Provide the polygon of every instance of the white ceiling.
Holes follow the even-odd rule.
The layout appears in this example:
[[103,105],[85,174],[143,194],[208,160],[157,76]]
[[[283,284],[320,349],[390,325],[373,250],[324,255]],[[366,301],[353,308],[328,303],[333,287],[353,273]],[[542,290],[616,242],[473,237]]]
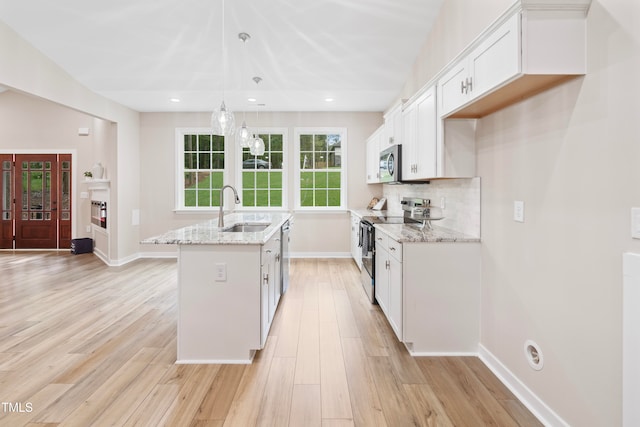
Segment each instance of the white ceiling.
[[[146,112],[173,111],[209,111],[219,106],[223,96],[229,109],[250,111],[259,108],[246,100],[252,96],[269,111],[383,111],[397,98],[436,16],[443,0],[225,0],[225,49],[222,49],[222,0],[113,0],[105,2],[82,0],[0,0],[0,19],[80,82],[94,91],[135,110]],[[252,38],[245,44],[237,37],[239,32],[248,32]],[[250,79],[257,75],[264,79],[258,86]],[[221,67],[224,50],[226,67]],[[173,97],[179,98],[181,102],[171,103]]]

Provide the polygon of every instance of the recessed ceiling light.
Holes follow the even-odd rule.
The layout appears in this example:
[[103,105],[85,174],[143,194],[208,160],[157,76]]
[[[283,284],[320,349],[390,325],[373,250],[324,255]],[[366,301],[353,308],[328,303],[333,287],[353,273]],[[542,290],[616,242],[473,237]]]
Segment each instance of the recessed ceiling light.
[[258,100],[255,98],[248,98],[248,101],[251,102],[255,102]]
[[170,98],[170,102],[177,103],[181,102],[180,101],[180,99],[178,98]]
[[334,98],[325,98],[325,101],[328,102],[333,102],[334,100]]

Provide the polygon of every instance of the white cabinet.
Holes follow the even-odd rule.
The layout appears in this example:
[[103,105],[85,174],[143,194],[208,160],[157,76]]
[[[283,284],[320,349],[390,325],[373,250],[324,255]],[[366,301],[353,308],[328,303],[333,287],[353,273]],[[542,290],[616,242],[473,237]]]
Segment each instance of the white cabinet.
[[278,233],[273,237],[262,247],[261,256],[261,348],[264,347],[277,307],[281,295],[280,284],[280,265],[281,261],[280,248],[280,234]]
[[376,260],[375,295],[379,305],[399,340],[403,342],[412,355],[475,354],[479,343],[480,319],[480,244],[472,242],[460,243],[428,242],[400,242],[383,231],[383,227],[376,227]]
[[377,301],[387,318],[398,339],[403,341],[403,283],[402,260],[402,244],[398,242],[378,229],[376,231],[376,262],[375,293]]
[[380,127],[367,139],[366,144],[366,183],[380,183],[379,174],[379,161],[381,141],[384,129],[384,127]]
[[350,225],[351,229],[350,234],[350,240],[351,254],[354,261],[360,270],[362,270],[362,249],[359,245],[359,235],[360,217],[352,212],[350,219]]
[[388,146],[396,144],[402,144],[404,141],[402,117],[402,100],[393,106],[384,116],[384,132],[381,141],[381,149],[387,148]]
[[480,279],[480,243],[425,243],[403,242],[403,342],[412,355],[476,354],[480,337],[480,300],[481,296]]
[[437,128],[436,95],[436,86],[434,85],[425,91],[417,98],[406,106],[402,114],[402,120],[404,128],[403,133],[402,160],[402,180],[413,180],[433,178],[437,176]]
[[444,116],[479,97],[520,73],[520,14],[514,14],[509,20],[490,34],[472,51],[453,66],[439,81],[440,115]]
[[482,34],[447,67],[438,79],[438,110],[440,117],[479,118],[561,83],[573,77],[586,74],[586,15],[589,4],[588,0],[565,6],[553,6],[531,2],[518,2]]

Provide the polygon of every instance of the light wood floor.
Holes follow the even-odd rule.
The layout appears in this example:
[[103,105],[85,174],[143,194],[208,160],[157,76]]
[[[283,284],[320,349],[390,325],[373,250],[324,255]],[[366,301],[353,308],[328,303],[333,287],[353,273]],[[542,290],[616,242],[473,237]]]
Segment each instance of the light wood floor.
[[91,254],[74,256],[64,253],[4,253],[0,254],[0,426],[134,426],[354,426],[531,426],[540,424],[476,357],[412,358],[397,341],[378,306],[368,304],[359,283],[359,273],[351,260],[293,260],[291,268],[291,287],[281,302],[266,346],[251,365],[176,365],[176,262],[172,260],[140,260],[119,268],[107,267]]

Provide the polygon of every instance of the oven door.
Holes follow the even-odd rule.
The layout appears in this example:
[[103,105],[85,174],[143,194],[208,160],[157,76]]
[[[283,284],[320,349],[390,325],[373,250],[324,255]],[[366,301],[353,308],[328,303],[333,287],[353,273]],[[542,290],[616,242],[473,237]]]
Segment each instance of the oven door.
[[369,300],[373,303],[375,300],[375,242],[374,227],[372,224],[365,221],[361,221],[360,224],[359,243],[362,250],[362,260],[363,268],[361,272],[361,280],[363,288]]

